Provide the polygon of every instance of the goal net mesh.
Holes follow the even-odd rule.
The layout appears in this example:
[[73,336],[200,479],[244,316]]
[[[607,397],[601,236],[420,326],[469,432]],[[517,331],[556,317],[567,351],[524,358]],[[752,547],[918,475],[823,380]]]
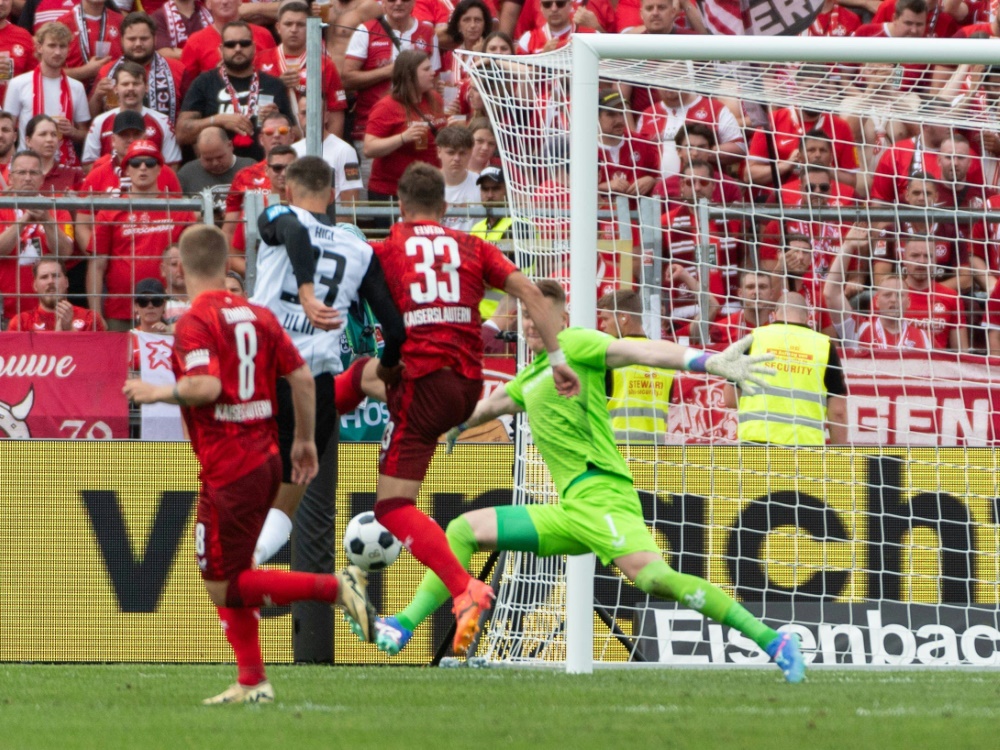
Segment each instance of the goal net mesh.
[[[1000,506],[996,475],[996,366],[987,354],[1000,320],[992,310],[999,262],[995,190],[998,182],[1000,70],[977,66],[720,63],[709,61],[601,60],[599,102],[601,141],[589,154],[569,153],[571,53],[566,48],[548,54],[512,57],[465,56],[462,60],[496,132],[513,218],[526,229],[515,234],[516,263],[535,278],[556,278],[568,287],[570,261],[595,263],[607,333],[638,315],[646,336],[719,349],[763,324],[801,314],[809,327],[833,337],[841,362],[843,398],[828,400],[824,426],[831,446],[738,445],[741,426],[722,382],[706,375],[633,373],[614,428],[640,497],[645,518],[672,568],[709,579],[771,625],[797,631],[813,664],[1000,664],[997,607],[1000,595]],[[595,581],[595,661],[680,664],[765,663],[768,659],[744,636],[673,603],[651,599],[598,560]],[[497,605],[478,652],[492,660],[533,664],[565,661],[565,560],[512,552],[503,558]],[[569,245],[571,169],[598,169],[597,257],[580,260]],[[555,503],[554,489],[524,421],[519,424],[515,503]],[[762,421],[782,422],[778,409]]]

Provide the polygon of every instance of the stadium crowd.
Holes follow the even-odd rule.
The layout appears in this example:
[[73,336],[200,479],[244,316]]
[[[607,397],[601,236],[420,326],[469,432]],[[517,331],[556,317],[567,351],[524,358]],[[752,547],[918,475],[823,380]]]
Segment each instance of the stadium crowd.
[[[449,205],[504,205],[507,180],[533,184],[525,175],[504,175],[482,97],[453,50],[533,56],[561,48],[572,33],[709,34],[709,11],[689,0],[358,0],[321,4],[220,0],[0,0],[0,196],[93,197],[91,210],[0,208],[0,281],[4,329],[141,331],[156,323],[168,331],[185,306],[183,278],[178,276],[175,241],[196,215],[182,210],[143,211],[101,206],[100,197],[144,194],[153,197],[213,191],[216,221],[229,239],[234,283],[245,273],[244,197],[249,191],[284,198],[284,170],[305,152],[306,19],[323,13],[327,26],[322,71],[323,157],[334,170],[337,215],[355,221],[363,201],[396,201],[399,177],[412,162],[426,162],[443,170]],[[698,338],[697,200],[734,210],[733,219],[712,220],[708,229],[717,258],[709,282],[710,345],[722,346],[767,320],[783,291],[803,295],[811,326],[854,348],[986,350],[1000,344],[1000,223],[927,215],[921,220],[855,222],[824,212],[808,219],[757,217],[734,208],[747,204],[774,208],[939,207],[977,211],[1000,207],[1000,135],[990,130],[918,122],[916,114],[929,100],[971,103],[995,122],[1000,91],[1000,66],[835,65],[826,68],[827,107],[756,107],[746,100],[620,83],[600,91],[599,189],[602,195],[651,196],[662,202],[663,314],[667,336]],[[804,35],[869,37],[1000,38],[1000,18],[987,0],[828,0]],[[554,222],[522,227],[500,211],[484,220],[450,218],[447,225],[496,242],[518,236],[553,240],[564,230]],[[512,105],[505,129],[523,121],[526,145],[558,160],[567,156],[565,142],[545,136],[554,108],[541,98],[530,113]],[[539,205],[568,206],[568,175],[554,168],[537,180]],[[617,257],[601,258],[601,294],[630,283]],[[490,331],[512,328],[509,305],[492,298]],[[856,115],[870,98],[895,103],[891,111]],[[386,232],[387,218],[358,222],[372,236]],[[511,94],[517,94],[518,64],[507,62]]]

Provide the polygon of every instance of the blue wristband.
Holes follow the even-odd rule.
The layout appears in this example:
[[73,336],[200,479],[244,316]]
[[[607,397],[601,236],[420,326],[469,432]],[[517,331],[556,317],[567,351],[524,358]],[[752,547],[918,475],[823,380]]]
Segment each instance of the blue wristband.
[[684,357],[684,369],[691,372],[706,372],[706,364],[708,360],[712,355],[708,352],[691,348],[687,348]]

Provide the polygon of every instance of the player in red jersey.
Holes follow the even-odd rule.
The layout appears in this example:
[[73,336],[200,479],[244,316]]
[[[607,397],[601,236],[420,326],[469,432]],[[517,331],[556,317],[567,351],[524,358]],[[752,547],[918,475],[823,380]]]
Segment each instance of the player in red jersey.
[[565,361],[556,338],[561,322],[546,313],[541,292],[494,246],[476,237],[443,228],[440,223],[446,208],[444,178],[439,170],[423,162],[409,165],[399,183],[400,209],[404,220],[394,225],[387,241],[372,244],[383,267],[392,298],[404,319],[408,336],[402,347],[402,372],[385,373],[390,419],[383,438],[375,511],[377,519],[407,546],[412,555],[438,574],[454,598],[458,626],[454,643],[455,652],[465,652],[478,630],[479,611],[490,608],[493,592],[489,586],[471,577],[451,551],[442,528],[416,508],[415,501],[440,435],[467,420],[482,392],[482,344],[479,306],[487,286],[501,289],[522,301],[527,311],[540,325],[559,392],[568,396],[579,392],[579,379]]
[[274,692],[266,678],[260,647],[257,607],[263,604],[285,605],[298,600],[318,600],[340,605],[353,617],[366,617],[369,609],[364,572],[352,566],[335,575],[252,569],[251,558],[257,537],[282,477],[274,415],[278,377],[285,377],[292,391],[296,430],[292,447],[293,481],[306,485],[319,471],[313,431],[315,393],[312,374],[302,358],[271,312],[225,290],[227,247],[222,230],[202,224],[185,231],[180,242],[181,261],[193,306],[176,324],[172,361],[176,385],[152,385],[139,380],[127,380],[123,392],[139,404],[162,402],[180,405],[201,470],[195,541],[197,560],[210,598],[217,607],[225,636],[235,652],[239,675],[237,684],[203,703],[210,704],[274,701]]

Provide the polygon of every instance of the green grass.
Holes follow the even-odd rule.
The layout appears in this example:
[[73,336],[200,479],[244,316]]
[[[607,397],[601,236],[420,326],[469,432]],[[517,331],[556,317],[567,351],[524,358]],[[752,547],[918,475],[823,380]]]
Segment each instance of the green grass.
[[786,685],[776,670],[733,670],[649,669],[600,671],[590,676],[572,676],[550,671],[273,666],[268,671],[278,696],[274,705],[201,707],[199,700],[223,689],[235,678],[233,666],[100,665],[0,665],[0,749],[43,748],[193,748],[216,750],[223,748],[352,748],[546,748],[628,750],[654,747],[658,750],[770,748],[908,748],[996,748],[1000,711],[1000,681],[992,671],[811,671],[806,684]]

